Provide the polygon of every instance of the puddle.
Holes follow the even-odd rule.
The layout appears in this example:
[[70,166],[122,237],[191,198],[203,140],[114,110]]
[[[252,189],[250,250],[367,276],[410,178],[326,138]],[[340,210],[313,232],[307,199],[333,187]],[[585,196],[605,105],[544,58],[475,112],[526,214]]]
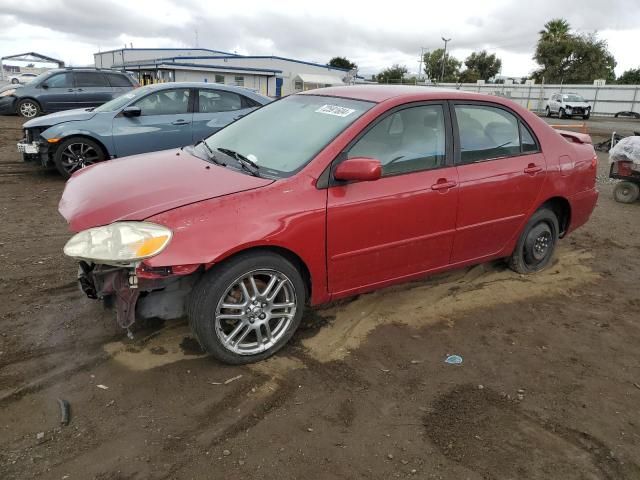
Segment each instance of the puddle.
[[520,275],[500,265],[483,264],[467,269],[436,276],[425,281],[395,286],[362,296],[350,303],[325,309],[318,312],[322,317],[335,317],[315,335],[302,341],[311,356],[322,362],[339,360],[361,344],[370,332],[380,325],[393,323],[421,327],[444,321],[451,321],[451,317],[476,309],[511,303],[534,297],[567,293],[570,289],[595,280],[600,276],[587,265],[592,255],[586,251],[561,248],[557,254],[555,263],[543,272],[531,275]]

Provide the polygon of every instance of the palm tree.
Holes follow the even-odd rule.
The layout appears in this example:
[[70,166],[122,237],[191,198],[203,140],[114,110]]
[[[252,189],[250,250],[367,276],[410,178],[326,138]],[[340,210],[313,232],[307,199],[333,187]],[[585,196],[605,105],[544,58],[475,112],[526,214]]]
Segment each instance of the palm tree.
[[541,41],[557,41],[565,39],[569,36],[570,24],[564,19],[559,18],[557,19],[553,19],[549,21],[544,25],[545,29],[539,32]]

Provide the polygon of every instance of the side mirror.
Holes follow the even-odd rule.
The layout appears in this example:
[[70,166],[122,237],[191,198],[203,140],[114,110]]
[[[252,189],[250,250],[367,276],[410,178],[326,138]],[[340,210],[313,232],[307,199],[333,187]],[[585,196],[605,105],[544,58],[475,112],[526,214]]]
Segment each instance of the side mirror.
[[342,181],[375,181],[382,177],[382,167],[379,160],[371,158],[351,158],[344,161],[337,166],[334,172],[334,179]]
[[41,84],[40,87],[44,89],[48,89],[49,87],[47,83],[45,82]]
[[125,107],[122,111],[123,116],[128,117],[137,117],[141,116],[141,108],[137,106],[127,106],[129,107]]

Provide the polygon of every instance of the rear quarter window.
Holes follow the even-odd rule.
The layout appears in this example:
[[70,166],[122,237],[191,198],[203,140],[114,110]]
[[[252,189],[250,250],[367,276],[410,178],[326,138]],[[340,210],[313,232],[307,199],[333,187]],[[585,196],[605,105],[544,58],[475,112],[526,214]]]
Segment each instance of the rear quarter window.
[[130,87],[133,85],[130,79],[126,75],[122,74],[111,73],[107,73],[106,75],[109,82],[110,86],[115,87]]

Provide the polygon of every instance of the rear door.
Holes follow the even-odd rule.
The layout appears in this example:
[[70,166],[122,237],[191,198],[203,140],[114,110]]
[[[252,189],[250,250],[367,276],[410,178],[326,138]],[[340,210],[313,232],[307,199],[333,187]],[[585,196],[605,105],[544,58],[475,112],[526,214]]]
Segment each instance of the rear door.
[[342,154],[341,158],[367,157],[379,159],[383,166],[383,177],[377,181],[334,184],[329,187],[327,207],[327,254],[329,287],[332,294],[351,292],[448,265],[454,236],[458,189],[456,169],[453,165],[448,110],[445,103],[431,102],[395,109],[375,122]]
[[483,259],[499,252],[518,231],[536,202],[546,175],[546,161],[531,131],[515,113],[499,105],[481,102],[467,103],[454,102],[452,111],[457,138],[456,147],[456,161],[459,186],[459,199],[456,232],[451,259],[452,263]]
[[40,92],[37,99],[43,108],[45,112],[52,112],[66,110],[75,108],[76,102],[76,91],[74,85],[74,80],[71,72],[62,72],[53,75],[45,80],[40,86]]
[[197,89],[198,95],[196,100],[193,118],[193,135],[192,139],[194,143],[207,137],[213,133],[250,112],[256,107],[256,103],[240,94],[230,91],[215,89]]
[[118,157],[185,146],[192,143],[192,109],[193,99],[192,90],[188,88],[176,88],[172,89],[155,91],[143,97],[131,106],[141,107],[141,115],[137,117],[125,117],[120,113],[113,119],[113,138],[116,149],[116,153]]
[[96,107],[105,103],[113,98],[111,88],[106,77],[102,72],[81,71],[72,72],[75,78],[76,96],[77,108],[85,108]]

